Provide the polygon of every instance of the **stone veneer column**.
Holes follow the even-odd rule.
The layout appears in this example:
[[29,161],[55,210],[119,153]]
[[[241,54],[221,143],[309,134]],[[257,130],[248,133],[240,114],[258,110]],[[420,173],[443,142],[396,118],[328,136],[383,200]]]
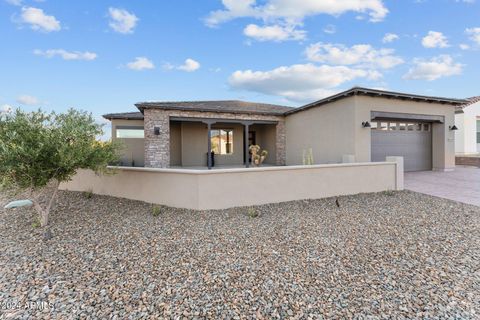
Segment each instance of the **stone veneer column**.
[[[168,113],[163,110],[149,109],[145,109],[144,112],[145,148],[145,167],[162,168],[166,168],[170,166],[170,122]],[[160,129],[160,135],[155,135],[154,130],[155,126]]]
[[281,166],[286,165],[286,139],[285,126],[285,122],[284,120],[280,120],[276,126],[276,165],[280,165]]

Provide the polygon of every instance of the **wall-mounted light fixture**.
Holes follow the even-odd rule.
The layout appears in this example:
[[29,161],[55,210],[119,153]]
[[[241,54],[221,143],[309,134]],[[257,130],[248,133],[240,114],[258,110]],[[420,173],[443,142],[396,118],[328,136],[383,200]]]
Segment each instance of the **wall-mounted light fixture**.
[[160,128],[158,127],[154,127],[154,134],[156,135],[160,135]]
[[362,127],[365,128],[371,128],[371,124],[367,121],[363,122],[362,123]]
[[449,126],[449,128],[451,131],[455,131],[458,130],[458,126],[457,128],[454,124],[453,126]]

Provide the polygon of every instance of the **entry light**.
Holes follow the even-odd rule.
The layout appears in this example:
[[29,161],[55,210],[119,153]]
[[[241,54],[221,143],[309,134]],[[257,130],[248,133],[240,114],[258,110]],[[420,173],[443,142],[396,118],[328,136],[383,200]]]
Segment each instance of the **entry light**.
[[154,127],[154,134],[156,135],[160,135],[160,128],[158,127]]
[[454,124],[453,126],[450,126],[449,129],[453,131],[454,131],[458,130],[458,126],[457,128]]
[[365,128],[371,128],[371,124],[367,121],[366,122],[362,122],[362,127]]

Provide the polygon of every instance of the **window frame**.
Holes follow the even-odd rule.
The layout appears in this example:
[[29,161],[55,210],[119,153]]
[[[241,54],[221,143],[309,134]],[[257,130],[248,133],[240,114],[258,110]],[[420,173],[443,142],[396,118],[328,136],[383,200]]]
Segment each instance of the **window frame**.
[[[129,126],[121,125],[119,126],[115,126],[115,138],[118,139],[144,139],[145,137],[145,133],[144,126]],[[123,131],[121,130],[138,131],[142,131],[143,135],[142,137],[119,137],[119,132]]]

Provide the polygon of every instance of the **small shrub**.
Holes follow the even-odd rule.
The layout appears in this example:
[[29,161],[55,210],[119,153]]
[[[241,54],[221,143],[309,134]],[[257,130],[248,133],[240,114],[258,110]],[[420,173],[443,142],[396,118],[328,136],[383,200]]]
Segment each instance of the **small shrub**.
[[160,206],[153,206],[152,211],[152,216],[157,217],[161,214],[162,210]]
[[247,209],[247,215],[251,218],[255,218],[259,216],[259,214],[257,210],[255,208],[251,207]]
[[39,228],[41,225],[40,221],[37,219],[35,219],[32,224],[32,227],[35,228]]
[[87,190],[89,191],[86,191],[83,193],[86,199],[91,199],[93,196],[93,191],[91,190]]
[[396,193],[392,190],[387,190],[383,192],[384,195],[389,196],[394,196],[395,194]]

